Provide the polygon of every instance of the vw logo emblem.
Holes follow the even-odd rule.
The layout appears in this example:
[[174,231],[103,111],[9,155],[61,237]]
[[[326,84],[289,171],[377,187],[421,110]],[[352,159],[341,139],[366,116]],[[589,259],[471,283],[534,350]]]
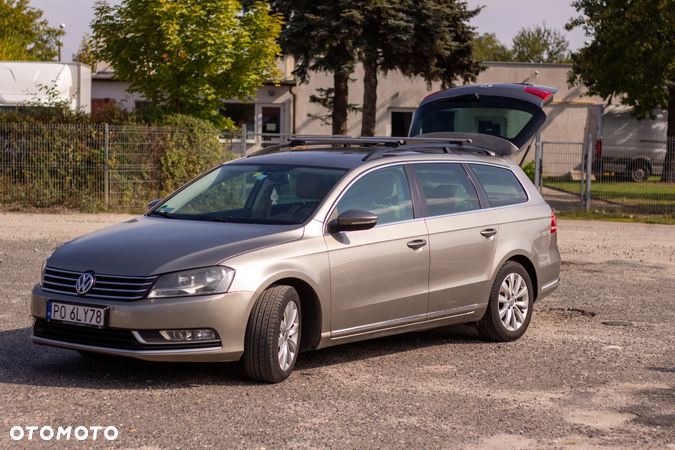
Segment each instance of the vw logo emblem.
[[81,275],[76,282],[75,287],[76,292],[80,295],[84,295],[91,290],[95,283],[95,278],[93,273],[88,272]]

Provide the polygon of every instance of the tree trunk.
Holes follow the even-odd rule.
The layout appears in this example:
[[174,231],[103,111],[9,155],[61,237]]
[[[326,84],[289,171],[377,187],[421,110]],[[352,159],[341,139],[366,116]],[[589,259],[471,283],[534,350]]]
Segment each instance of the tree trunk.
[[668,116],[667,141],[666,147],[667,149],[663,172],[661,177],[661,181],[671,183],[675,182],[675,86],[670,86],[669,89]]
[[341,71],[336,71],[334,74],[334,92],[332,118],[332,135],[347,135],[348,102],[348,90],[349,74]]
[[369,51],[365,56],[363,63],[364,67],[364,91],[362,115],[362,125],[361,136],[375,136],[377,100],[377,83],[378,85],[377,72],[378,67],[377,58],[377,51]]

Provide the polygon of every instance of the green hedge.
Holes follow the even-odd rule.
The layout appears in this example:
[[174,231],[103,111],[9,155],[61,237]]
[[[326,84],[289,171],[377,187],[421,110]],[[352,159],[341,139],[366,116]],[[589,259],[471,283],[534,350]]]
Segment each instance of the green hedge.
[[[209,168],[234,157],[225,151],[225,146],[219,139],[220,131],[207,121],[188,116],[171,115],[155,119],[151,122],[141,120],[140,116],[113,108],[96,115],[65,113],[59,122],[59,111],[34,111],[30,114],[21,114],[18,110],[0,113],[0,208],[47,207],[61,206],[87,211],[110,210],[141,210],[147,201],[164,196]],[[108,140],[108,202],[105,195],[105,163],[106,133]],[[104,119],[110,120],[108,127],[99,121]]]

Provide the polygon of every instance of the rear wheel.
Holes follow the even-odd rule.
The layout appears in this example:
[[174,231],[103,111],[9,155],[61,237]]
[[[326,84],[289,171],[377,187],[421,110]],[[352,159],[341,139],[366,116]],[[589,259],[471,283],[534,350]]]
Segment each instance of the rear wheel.
[[635,163],[630,166],[629,172],[629,177],[631,181],[636,182],[645,182],[650,178],[651,172],[648,165],[644,163]]
[[524,334],[529,325],[531,318],[534,298],[532,284],[528,273],[522,265],[514,261],[507,261],[499,271],[492,288],[487,310],[484,316],[477,324],[477,329],[483,337],[496,341],[505,342],[517,340]]
[[274,285],[264,291],[256,303],[250,315],[245,336],[244,361],[247,375],[254,380],[275,383],[285,380],[291,373],[297,360],[299,350],[301,331],[301,305],[298,294],[293,287],[284,285]]

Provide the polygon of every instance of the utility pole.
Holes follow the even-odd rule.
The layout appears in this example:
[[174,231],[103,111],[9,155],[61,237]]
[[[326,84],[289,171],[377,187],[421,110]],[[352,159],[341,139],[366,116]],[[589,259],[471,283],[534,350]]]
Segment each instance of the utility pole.
[[[61,62],[62,60],[61,54],[62,42],[61,36],[59,36],[58,41],[58,62]],[[60,29],[63,30],[65,29],[65,23],[61,23],[60,25]]]

